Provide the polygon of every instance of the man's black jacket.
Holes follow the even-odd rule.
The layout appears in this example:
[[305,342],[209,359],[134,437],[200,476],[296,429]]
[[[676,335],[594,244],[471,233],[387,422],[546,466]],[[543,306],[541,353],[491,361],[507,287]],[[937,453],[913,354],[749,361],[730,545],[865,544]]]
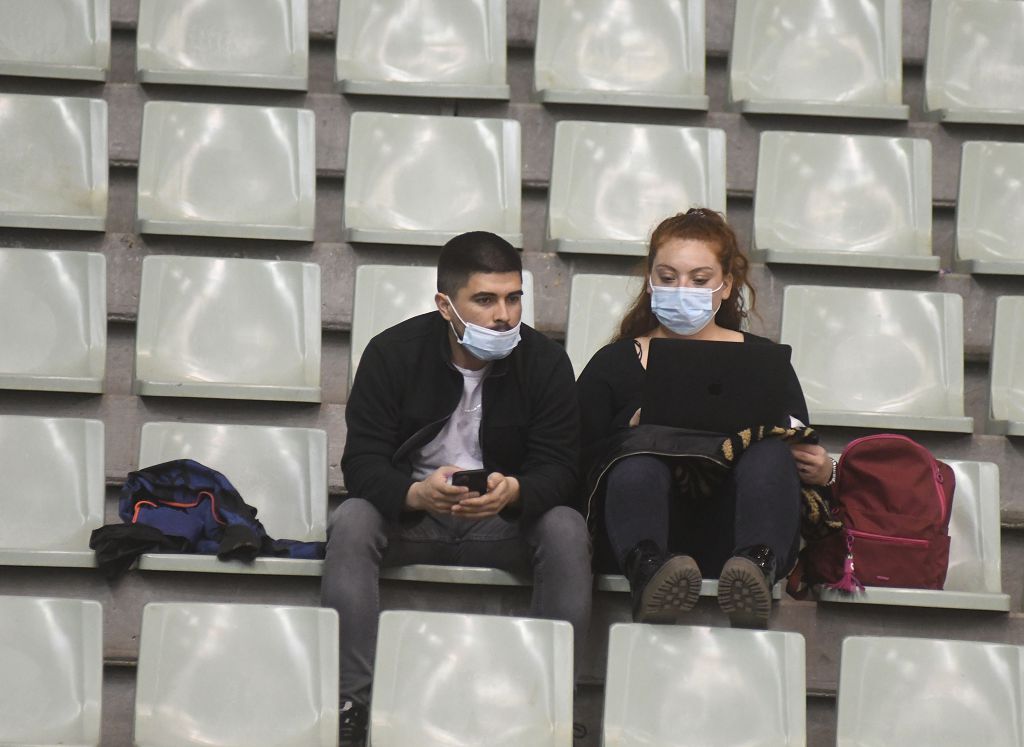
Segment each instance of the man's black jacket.
[[[411,455],[419,448],[433,440],[456,407],[463,392],[463,376],[452,366],[447,322],[435,311],[405,321],[373,337],[362,355],[346,409],[347,436],[341,465],[348,494],[370,500],[389,521],[399,519],[412,478]],[[553,506],[576,503],[579,417],[571,365],[563,348],[526,325],[521,325],[521,341],[509,357],[494,362],[483,384],[481,438],[484,468],[518,478],[520,485],[520,502],[503,510],[502,516],[528,525]]]

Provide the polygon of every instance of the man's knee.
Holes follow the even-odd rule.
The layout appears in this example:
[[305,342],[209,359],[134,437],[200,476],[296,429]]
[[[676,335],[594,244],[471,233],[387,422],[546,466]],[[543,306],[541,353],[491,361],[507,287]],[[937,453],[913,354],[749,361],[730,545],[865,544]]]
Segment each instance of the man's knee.
[[583,558],[589,563],[591,548],[589,533],[583,516],[577,511],[567,506],[557,506],[548,510],[538,519],[533,531],[536,547],[543,552],[558,552]]
[[386,525],[385,519],[369,500],[358,498],[348,498],[340,504],[330,516],[328,527],[328,546],[340,546],[348,548],[378,544],[384,536]]

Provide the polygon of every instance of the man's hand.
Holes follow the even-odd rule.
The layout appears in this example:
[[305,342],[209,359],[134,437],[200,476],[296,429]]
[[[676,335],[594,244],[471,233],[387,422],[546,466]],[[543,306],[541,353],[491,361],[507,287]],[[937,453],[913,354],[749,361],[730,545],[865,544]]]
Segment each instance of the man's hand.
[[830,480],[832,473],[832,461],[825,448],[819,445],[809,444],[795,444],[790,447],[795,461],[801,482],[807,485],[824,485]]
[[508,505],[518,501],[520,490],[519,482],[515,477],[507,476],[494,472],[488,475],[487,482],[488,492],[483,495],[472,493],[458,501],[451,509],[452,515],[473,519],[481,519],[496,515]]
[[451,475],[463,469],[452,465],[446,465],[439,468],[420,481],[412,484],[407,492],[405,504],[409,510],[422,510],[437,513],[452,513],[452,507],[458,504],[461,499],[480,495],[476,493],[470,493],[468,488],[464,486],[454,486],[449,483]]

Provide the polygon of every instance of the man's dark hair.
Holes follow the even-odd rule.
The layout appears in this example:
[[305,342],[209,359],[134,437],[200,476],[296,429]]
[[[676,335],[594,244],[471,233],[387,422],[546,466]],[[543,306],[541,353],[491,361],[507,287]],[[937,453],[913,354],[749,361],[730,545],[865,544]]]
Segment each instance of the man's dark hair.
[[475,231],[461,234],[448,241],[442,249],[437,266],[437,291],[452,297],[458,290],[467,285],[471,273],[502,273],[513,272],[522,273],[522,263],[518,251],[506,240],[492,233],[484,231]]

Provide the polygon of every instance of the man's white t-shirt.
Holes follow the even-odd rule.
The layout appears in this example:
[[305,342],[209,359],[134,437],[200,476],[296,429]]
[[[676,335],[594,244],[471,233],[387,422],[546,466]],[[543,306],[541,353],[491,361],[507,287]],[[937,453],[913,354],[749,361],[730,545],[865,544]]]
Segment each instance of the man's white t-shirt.
[[489,364],[477,371],[454,366],[462,374],[464,386],[460,400],[448,421],[434,439],[412,455],[412,478],[419,481],[443,465],[453,465],[465,470],[483,468],[480,429],[482,414],[482,384],[490,368]]

